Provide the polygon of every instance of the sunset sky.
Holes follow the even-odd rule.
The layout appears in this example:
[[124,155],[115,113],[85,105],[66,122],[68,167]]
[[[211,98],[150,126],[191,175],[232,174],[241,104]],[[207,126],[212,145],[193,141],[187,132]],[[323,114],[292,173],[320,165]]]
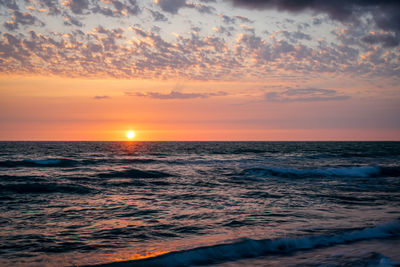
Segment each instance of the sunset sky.
[[133,130],[137,140],[400,140],[400,1],[320,0],[293,1],[264,0],[146,0],[142,1],[130,0],[0,0],[0,140],[126,140],[126,131]]

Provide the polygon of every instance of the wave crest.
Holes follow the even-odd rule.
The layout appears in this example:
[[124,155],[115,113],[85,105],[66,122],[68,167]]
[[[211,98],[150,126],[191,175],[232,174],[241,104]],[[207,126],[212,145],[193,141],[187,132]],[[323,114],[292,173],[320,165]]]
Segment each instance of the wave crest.
[[69,159],[59,159],[55,158],[57,159],[50,159],[34,160],[30,159],[18,160],[12,160],[0,161],[0,167],[10,168],[17,167],[72,167],[77,165],[78,163],[77,161]]
[[381,176],[387,176],[398,175],[400,172],[400,167],[390,167],[368,166],[353,166],[351,167],[325,168],[323,169],[297,169],[285,168],[261,167],[244,169],[241,174],[245,174],[264,176],[273,176],[289,178],[296,177],[354,177],[363,178]]
[[234,243],[224,244],[197,248],[169,253],[151,258],[143,259],[134,261],[106,264],[101,266],[187,266],[213,264],[233,260],[255,257],[272,254],[278,254],[289,253],[301,250],[306,250],[321,247],[325,247],[364,240],[389,238],[400,236],[400,221],[394,221],[389,223],[376,226],[372,228],[365,228],[360,230],[346,231],[330,235],[323,235],[309,236],[298,238],[282,238],[271,240],[272,239],[259,240],[247,239]]
[[151,170],[126,169],[128,170],[116,171],[112,171],[105,173],[100,173],[98,176],[102,178],[156,178],[169,177],[173,175],[164,172]]

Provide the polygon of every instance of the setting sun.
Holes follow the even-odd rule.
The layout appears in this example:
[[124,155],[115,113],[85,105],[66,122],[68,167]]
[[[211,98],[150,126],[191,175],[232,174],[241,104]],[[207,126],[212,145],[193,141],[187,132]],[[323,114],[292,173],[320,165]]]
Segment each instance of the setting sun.
[[126,134],[126,135],[128,139],[132,139],[136,136],[135,135],[134,131],[128,131]]

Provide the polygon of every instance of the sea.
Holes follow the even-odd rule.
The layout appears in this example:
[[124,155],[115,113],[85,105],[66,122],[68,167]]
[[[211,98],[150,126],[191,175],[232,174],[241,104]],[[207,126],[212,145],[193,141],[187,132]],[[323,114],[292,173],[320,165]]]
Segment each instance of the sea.
[[0,142],[0,266],[241,266],[400,266],[400,142],[150,142],[130,141],[126,142]]

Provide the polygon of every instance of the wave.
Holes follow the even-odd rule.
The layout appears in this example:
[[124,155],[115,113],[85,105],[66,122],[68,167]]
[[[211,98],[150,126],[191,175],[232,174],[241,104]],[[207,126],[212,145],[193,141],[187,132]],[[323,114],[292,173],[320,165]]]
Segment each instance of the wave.
[[170,177],[173,175],[164,172],[151,170],[150,170],[149,170],[127,169],[129,170],[117,171],[111,171],[106,173],[102,173],[98,174],[99,177],[104,178],[155,178]]
[[36,160],[28,159],[12,161],[13,160],[0,161],[0,167],[10,168],[17,167],[71,167],[75,166],[79,164],[79,162],[74,160],[61,158],[63,159],[59,159],[55,158],[57,159],[48,159]]
[[163,162],[160,160],[144,158],[137,158],[135,159],[122,159],[118,160],[118,162],[127,163],[132,163],[145,164],[154,163]]
[[242,148],[243,149],[238,149],[231,152],[233,154],[238,154],[255,153],[255,154],[262,153],[267,153],[265,152],[273,153],[273,151],[268,151],[264,149],[260,149]]
[[[103,164],[151,164],[155,163],[164,162],[164,161],[156,159],[137,158],[135,159],[88,159],[74,160],[66,158],[49,158],[47,159],[38,159],[40,160],[32,159],[14,160],[10,160],[0,161],[0,167],[6,168],[25,167],[71,167],[92,165]],[[165,161],[165,163],[176,163],[173,161]]]
[[398,262],[394,262],[388,257],[382,254],[375,252],[368,252],[360,255],[358,254],[353,255],[345,254],[335,254],[329,257],[324,259],[323,262],[316,262],[315,259],[311,258],[300,263],[290,266],[297,267],[305,266],[314,267],[328,266],[331,267],[354,266],[362,267],[360,266],[371,267],[392,267],[400,265]]
[[391,167],[369,166],[354,166],[350,167],[327,168],[319,169],[302,169],[280,168],[273,168],[263,167],[244,169],[241,174],[246,174],[266,176],[274,176],[290,178],[293,177],[347,177],[355,177],[362,178],[384,176],[400,176],[400,167]]
[[101,265],[102,266],[171,266],[188,266],[214,264],[229,261],[262,256],[266,255],[291,253],[302,250],[306,250],[366,240],[391,238],[400,236],[400,221],[394,221],[371,228],[366,228],[359,230],[351,230],[329,235],[324,235],[308,236],[297,238],[290,238],[268,239],[260,240],[246,239],[238,242],[218,245],[201,247],[187,250],[172,252],[163,255],[150,258],[132,261],[118,262]]
[[34,181],[46,181],[46,179],[42,177],[38,176],[24,175],[0,175],[0,181],[10,182],[13,181]]
[[96,190],[90,188],[85,186],[71,184],[55,183],[18,183],[14,184],[0,185],[0,191],[5,192],[11,192],[21,194],[33,194],[31,193],[38,194],[58,193],[77,194],[87,194],[96,192]]

